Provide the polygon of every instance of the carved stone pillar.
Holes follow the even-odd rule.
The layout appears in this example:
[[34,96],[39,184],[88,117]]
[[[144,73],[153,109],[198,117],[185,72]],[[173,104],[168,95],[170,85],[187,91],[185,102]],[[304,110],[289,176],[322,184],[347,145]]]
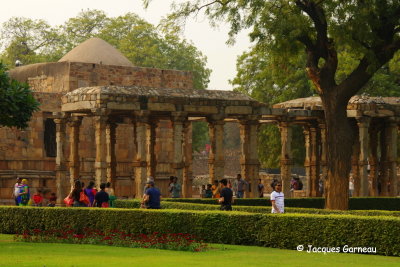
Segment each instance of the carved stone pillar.
[[370,127],[369,131],[370,137],[370,147],[369,162],[370,166],[369,181],[370,186],[369,187],[369,192],[370,196],[374,196],[374,197],[378,196],[378,129],[376,129],[376,126],[372,126],[374,127]]
[[134,117],[135,118],[131,118],[131,123],[133,128],[132,135],[133,139],[132,150],[132,177],[133,183],[134,185],[132,190],[134,193],[134,197],[138,197],[135,195],[137,194],[136,181],[137,181],[136,176],[136,170],[139,166],[140,168],[140,161],[138,164],[137,159],[138,144],[137,139],[137,131],[136,118]]
[[389,196],[388,187],[388,173],[389,175],[388,168],[388,164],[387,160],[388,154],[387,140],[388,130],[385,125],[381,130],[380,133],[380,144],[381,152],[379,168],[380,166],[380,172],[378,178],[378,182],[380,185],[381,190],[380,195],[383,196]]
[[79,178],[80,161],[79,156],[79,136],[80,126],[82,121],[82,117],[72,117],[69,123],[70,129],[70,159],[69,157],[70,183],[72,187],[73,185],[75,180]]
[[213,184],[213,181],[223,179],[224,175],[224,168],[225,164],[224,153],[224,144],[223,140],[224,134],[224,121],[222,118],[218,120],[212,119],[208,119],[209,127],[209,135],[211,144],[211,148],[209,154],[209,170],[210,178],[209,183]]
[[352,196],[355,197],[361,196],[360,195],[360,171],[359,167],[360,145],[359,138],[356,138],[353,145],[353,151],[351,161],[352,165],[352,169],[351,171],[353,180],[354,188]]
[[363,197],[368,196],[368,186],[369,188],[368,179],[368,163],[367,158],[368,160],[369,146],[369,136],[368,132],[370,120],[370,118],[366,117],[359,117],[361,118],[357,118],[357,123],[359,130],[360,153],[359,156],[359,169],[360,175],[359,173],[360,181],[360,191],[359,196]]
[[183,126],[185,122],[187,119],[187,114],[183,112],[174,112],[170,115],[172,115],[173,137],[173,145],[174,149],[173,154],[173,167],[175,171],[175,176],[179,178],[178,179],[179,181],[183,181],[184,164],[183,160],[184,158],[183,141],[184,141],[183,137],[184,131],[183,133],[184,128]]
[[311,185],[310,183],[311,196],[316,198],[319,194],[319,187],[320,167],[320,163],[319,165],[320,159],[319,154],[320,134],[318,128],[316,125],[311,125],[310,128],[310,177]]
[[56,184],[57,204],[62,204],[62,201],[66,196],[69,193],[68,188],[70,187],[70,183],[67,182],[66,175],[66,162],[64,154],[64,150],[66,139],[66,120],[62,118],[55,118],[54,121],[56,125],[56,142],[57,146],[56,163],[56,171],[55,169],[56,177]]
[[310,163],[311,161],[310,142],[310,129],[308,126],[304,126],[303,129],[305,130],[303,130],[305,141],[305,159],[304,163],[306,179],[306,195],[307,197],[311,197],[311,167]]
[[248,118],[240,121],[240,129],[241,151],[241,160],[240,158],[241,166],[241,172],[244,178],[251,184],[251,188],[250,197],[254,198],[258,196],[258,192],[257,188],[259,176],[259,170],[258,149],[257,151],[258,143],[258,133],[259,121],[255,118]]
[[[325,186],[327,176],[328,172],[327,167],[327,153],[326,134],[326,126],[324,122],[320,122],[319,124],[320,136],[321,146],[321,150],[320,165],[322,173],[320,177],[322,180]],[[318,190],[318,196],[321,196],[321,194]]]
[[394,118],[390,118],[388,123],[387,126],[387,135],[388,147],[387,151],[388,155],[387,157],[388,165],[388,175],[390,186],[390,196],[397,196],[398,192],[397,166],[397,122]]
[[135,186],[136,190],[135,197],[138,198],[143,198],[143,190],[146,182],[147,176],[147,168],[149,164],[147,160],[149,145],[146,143],[150,140],[147,138],[148,128],[150,128],[149,121],[149,112],[141,111],[136,113],[136,141],[137,143],[136,157],[133,163],[134,168],[135,172]]
[[283,190],[282,190],[286,198],[290,197],[291,168],[292,164],[292,153],[291,149],[292,133],[292,129],[288,122],[280,122],[279,127],[281,138],[281,157],[280,161],[281,167],[281,177]]
[[151,119],[153,120],[150,120],[148,125],[147,128],[146,139],[147,137],[146,145],[148,146],[147,149],[148,152],[146,162],[147,160],[148,165],[147,166],[147,177],[151,176],[155,179],[157,163],[156,160],[155,152],[156,138],[156,129],[158,124],[158,120]]
[[192,195],[192,176],[193,178],[192,163],[192,124],[189,120],[184,123],[184,150],[184,172],[182,186],[182,197],[186,198],[190,198]]
[[115,153],[116,135],[116,129],[117,125],[114,123],[108,123],[106,126],[106,140],[107,154],[106,158],[107,166],[107,182],[109,182],[114,186],[116,175],[116,157]]
[[94,167],[95,167],[95,179],[96,187],[99,188],[101,183],[106,182],[107,176],[107,142],[106,137],[107,125],[108,117],[104,115],[97,115],[99,116],[94,116],[95,128],[96,155]]

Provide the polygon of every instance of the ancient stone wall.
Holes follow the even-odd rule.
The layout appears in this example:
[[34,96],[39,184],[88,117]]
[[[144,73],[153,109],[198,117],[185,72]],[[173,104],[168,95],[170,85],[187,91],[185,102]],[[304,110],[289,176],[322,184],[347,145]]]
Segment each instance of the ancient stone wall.
[[[0,199],[10,198],[10,191],[17,175],[28,177],[34,193],[39,188],[46,188],[53,192],[56,190],[54,181],[55,157],[47,157],[44,145],[44,125],[47,118],[51,118],[53,112],[59,112],[61,107],[61,96],[65,93],[81,87],[97,85],[136,85],[152,87],[189,89],[193,87],[191,72],[147,68],[115,66],[85,63],[63,62],[55,63],[41,63],[19,67],[9,71],[11,77],[21,82],[28,82],[36,98],[41,104],[39,112],[34,113],[27,129],[21,130],[10,128],[0,127]],[[132,197],[134,192],[133,183],[133,169],[132,165],[134,140],[132,124],[118,124],[116,136],[117,180],[115,184],[116,195]],[[168,185],[168,176],[172,174],[170,163],[172,156],[172,130],[170,121],[160,121],[157,133],[156,159],[159,163],[156,173],[161,179],[158,184],[166,193]],[[88,117],[82,120],[79,142],[82,180],[88,183],[93,177],[95,156],[94,129],[94,123],[92,118]],[[67,161],[69,153],[69,128],[67,127],[67,141],[65,149]]]
[[165,70],[150,68],[115,66],[95,64],[85,63],[70,63],[70,68],[69,91],[82,87],[95,86],[117,85],[124,86],[136,85],[161,88],[177,88],[188,89],[193,88],[192,75],[190,72],[170,70]]

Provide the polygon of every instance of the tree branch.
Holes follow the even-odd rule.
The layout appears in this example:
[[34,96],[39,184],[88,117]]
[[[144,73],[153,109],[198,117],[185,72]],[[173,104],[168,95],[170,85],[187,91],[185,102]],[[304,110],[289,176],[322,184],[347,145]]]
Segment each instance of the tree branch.
[[388,62],[393,57],[394,53],[400,49],[400,38],[387,45],[381,47],[380,49],[376,48],[374,52],[376,60],[375,62],[370,59],[366,56],[362,59],[357,67],[339,86],[340,87],[339,92],[346,98],[350,99],[350,97],[356,94],[368,81],[372,77],[376,71]]

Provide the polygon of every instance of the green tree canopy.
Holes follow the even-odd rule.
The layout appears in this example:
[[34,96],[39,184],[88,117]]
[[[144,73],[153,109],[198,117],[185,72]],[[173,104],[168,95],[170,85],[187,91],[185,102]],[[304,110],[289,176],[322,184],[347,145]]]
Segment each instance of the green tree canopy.
[[39,104],[32,94],[27,84],[16,81],[11,79],[8,75],[7,70],[4,64],[0,62],[0,126],[23,128],[27,127],[27,124],[31,117],[33,112],[39,110]]

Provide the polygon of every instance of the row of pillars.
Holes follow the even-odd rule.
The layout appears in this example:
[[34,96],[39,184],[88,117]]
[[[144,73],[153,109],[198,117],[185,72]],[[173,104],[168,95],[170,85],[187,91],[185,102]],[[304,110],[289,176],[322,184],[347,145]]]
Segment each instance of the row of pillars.
[[[83,117],[67,114],[62,118],[56,118],[56,141],[57,145],[56,168],[56,182],[58,199],[62,200],[68,192],[70,186],[80,176],[79,135]],[[134,145],[132,165],[134,169],[135,191],[136,197],[141,197],[148,176],[156,177],[156,168],[157,164],[155,154],[157,119],[153,118],[148,111],[139,111],[132,118]],[[117,124],[112,119],[112,115],[96,114],[90,114],[94,120],[95,128],[95,144],[96,154],[94,166],[96,187],[103,182],[110,182],[114,184],[116,176],[116,157],[115,152]],[[191,197],[192,158],[191,139],[191,123],[188,119],[187,112],[171,112],[171,118],[173,133],[173,153],[172,166],[175,176],[182,180],[182,197]],[[251,196],[255,196],[259,169],[259,165],[257,149],[257,133],[259,124],[257,119],[240,120],[240,127],[242,151],[241,162],[242,175],[252,184]],[[224,120],[221,116],[208,118],[211,147],[208,164],[209,164],[210,182],[216,179],[221,180],[224,176]],[[68,169],[64,151],[67,126],[69,127],[69,139],[70,151]],[[69,184],[67,180],[67,168],[69,172]]]
[[[385,125],[380,130],[374,125],[370,126],[370,117],[357,117],[358,137],[354,145],[352,160],[352,174],[354,181],[354,196],[378,196],[378,177],[380,181],[381,196],[397,196],[398,192],[397,163],[397,140],[398,122],[393,118],[388,119]],[[315,121],[303,126],[304,132],[306,153],[304,165],[306,174],[307,183],[306,196],[313,197],[321,196],[319,189],[319,180],[327,178],[326,135],[325,123]],[[289,121],[281,121],[279,124],[282,148],[281,153],[281,175],[283,186],[283,191],[285,195],[290,196],[291,169],[293,162],[291,147],[292,133],[292,129]],[[378,161],[378,134],[380,131],[380,153],[381,157]],[[370,167],[370,171],[368,171],[368,162]],[[388,188],[390,183],[390,193]]]
[[398,124],[398,122],[395,118],[387,118],[379,128],[377,124],[371,124],[370,118],[366,117],[357,118],[357,123],[359,131],[359,139],[355,143],[353,148],[352,167],[352,171],[354,182],[354,196],[398,196],[397,160]]
[[[57,146],[56,169],[56,179],[58,199],[63,199],[68,192],[65,192],[66,188],[66,184],[72,185],[75,179],[79,179],[80,173],[79,138],[80,127],[83,117],[69,114],[69,118],[58,118],[54,120],[56,124],[56,140]],[[135,193],[136,197],[142,197],[146,181],[149,176],[155,177],[156,169],[155,145],[156,137],[156,129],[158,121],[150,116],[150,113],[141,111],[136,113],[131,121],[134,129],[132,135],[134,139],[132,168],[134,168],[134,176],[136,192]],[[110,182],[114,184],[116,176],[116,166],[117,166],[115,150],[116,140],[116,130],[117,124],[113,122],[112,117],[107,115],[93,115],[95,127],[95,148],[96,154],[94,166],[95,172],[95,181],[97,188],[103,182]],[[174,146],[172,167],[176,176],[182,179],[182,192],[184,197],[190,196],[190,177],[192,176],[191,167],[192,156],[190,143],[191,139],[189,132],[191,124],[187,120],[184,114],[177,112],[172,114],[171,119],[173,127],[173,138]],[[69,142],[70,147],[69,164],[69,173],[70,179],[69,183],[66,181],[67,169],[66,159],[64,157],[64,145],[66,142],[66,126],[68,125],[70,129]]]
[[[303,126],[304,132],[303,130],[305,141],[305,159],[304,164],[307,183],[306,196],[311,197],[321,196],[321,192],[319,190],[319,181],[321,177],[326,177],[327,173],[326,160],[326,131],[325,124],[321,123],[311,123]],[[281,157],[280,161],[281,171],[281,175],[283,191],[286,196],[290,197],[290,185],[292,177],[291,171],[293,163],[293,158],[291,146],[293,132],[289,121],[282,121],[278,124],[281,136]]]
[[[258,156],[258,136],[259,122],[257,117],[248,116],[250,117],[244,118],[239,120],[241,148],[241,155],[240,159],[241,171],[242,176],[251,186],[250,192],[246,192],[245,197],[257,197],[257,189],[259,174],[259,170],[260,166]],[[208,118],[207,121],[209,125],[209,134],[211,146],[208,163],[209,167],[209,183],[213,183],[214,180],[221,180],[224,176],[224,168],[225,164],[224,149],[224,122],[223,118],[216,119],[214,118]]]

